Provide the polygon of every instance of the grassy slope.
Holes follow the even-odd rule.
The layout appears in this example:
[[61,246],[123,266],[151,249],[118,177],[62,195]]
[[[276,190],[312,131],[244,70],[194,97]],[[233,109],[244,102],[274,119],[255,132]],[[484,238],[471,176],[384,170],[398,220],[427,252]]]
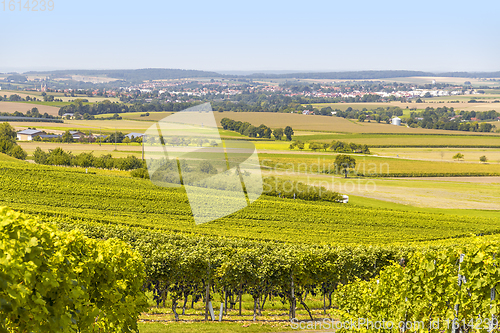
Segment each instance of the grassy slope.
[[0,153],[0,162],[22,162],[12,157],[2,153]]

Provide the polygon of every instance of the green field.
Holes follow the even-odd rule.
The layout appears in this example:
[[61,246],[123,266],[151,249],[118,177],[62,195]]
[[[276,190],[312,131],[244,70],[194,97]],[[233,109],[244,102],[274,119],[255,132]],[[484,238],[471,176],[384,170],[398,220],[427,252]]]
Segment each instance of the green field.
[[[419,160],[402,158],[389,158],[373,156],[357,156],[351,155],[356,158],[356,165],[355,169],[358,174],[367,175],[378,175],[382,176],[394,174],[412,173],[431,174],[466,174],[471,173],[500,174],[500,165],[496,163],[485,164],[478,161],[474,163],[465,163],[461,161],[455,161],[451,160],[445,161]],[[323,155],[317,154],[271,154],[261,153],[259,156],[264,166],[273,168],[276,166],[281,170],[289,170],[295,172],[306,172],[324,174],[331,174],[334,170],[334,164],[335,157],[339,154],[327,153]]]
[[443,147],[478,146],[476,147],[500,146],[500,136],[492,134],[488,135],[477,135],[465,134],[453,131],[447,131],[447,133],[442,135],[402,134],[347,134],[343,135],[335,134],[327,134],[325,133],[302,136],[298,135],[293,138],[296,140],[308,141],[329,142],[336,140],[361,144],[366,144],[370,146],[391,146],[402,147],[407,146],[412,147],[430,147],[434,146]]

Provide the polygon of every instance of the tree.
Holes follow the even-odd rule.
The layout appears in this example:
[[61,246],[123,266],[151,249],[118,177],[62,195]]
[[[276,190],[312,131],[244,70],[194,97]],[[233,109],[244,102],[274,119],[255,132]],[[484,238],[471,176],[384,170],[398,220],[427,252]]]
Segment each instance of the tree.
[[464,155],[460,153],[458,153],[454,155],[453,158],[453,159],[458,160],[464,159]]
[[273,131],[273,136],[274,136],[276,140],[280,141],[282,138],[284,134],[284,132],[282,128],[278,128]]
[[123,143],[126,143],[128,145],[131,141],[132,140],[128,137],[125,137],[123,141]]
[[17,135],[11,125],[7,123],[2,123],[4,124],[0,124],[0,153],[6,154],[15,158],[24,160],[27,156],[27,154],[21,147],[17,145],[16,140]]
[[345,155],[341,154],[336,157],[334,163],[336,167],[337,172],[342,173],[344,173],[346,179],[348,173],[348,169],[353,168],[355,168],[356,164],[356,160],[352,157],[348,155]]
[[266,127],[264,130],[263,135],[262,137],[267,139],[271,139],[272,130],[270,128]]
[[65,132],[62,137],[62,141],[66,143],[70,143],[74,142],[74,141],[73,137],[69,131],[69,130]]
[[52,165],[67,165],[67,166],[71,165],[71,154],[67,153],[62,149],[58,147],[59,148],[53,149],[55,150],[50,151],[49,155],[47,159],[47,164]]
[[25,160],[27,156],[27,154],[21,147],[16,144],[12,148],[7,154],[17,159]]
[[316,151],[323,148],[323,144],[318,143],[314,142],[310,142],[312,143],[309,143],[309,149],[314,150],[312,151]]
[[488,159],[487,158],[487,157],[483,155],[483,156],[480,157],[480,162],[486,163]]
[[46,164],[48,154],[43,151],[40,147],[37,147],[34,152],[33,155],[33,159],[35,163],[40,164]]
[[6,139],[11,141],[15,141],[17,136],[17,135],[14,129],[10,124],[5,122],[5,123],[0,124],[0,140],[2,139]]
[[290,141],[292,140],[292,135],[294,135],[294,133],[293,129],[289,126],[287,126],[284,130],[284,134],[289,142]]
[[211,174],[217,174],[217,169],[209,162],[205,160],[206,161],[201,162],[200,165],[200,171],[204,173]]
[[76,156],[75,161],[76,159],[75,164],[81,167],[85,167],[86,168],[94,166],[94,163],[95,157],[94,157],[92,152],[89,153],[82,153]]

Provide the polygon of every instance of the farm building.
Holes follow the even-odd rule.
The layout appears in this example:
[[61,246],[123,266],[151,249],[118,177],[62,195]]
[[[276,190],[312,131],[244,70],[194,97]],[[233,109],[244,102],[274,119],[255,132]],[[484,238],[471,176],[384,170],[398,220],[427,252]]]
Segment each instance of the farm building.
[[28,130],[23,130],[19,132],[17,132],[17,140],[20,141],[32,141],[35,136],[39,136],[40,135],[45,134],[45,132],[39,130],[33,129],[26,129]]
[[401,126],[401,119],[398,117],[396,117],[392,119],[392,125]]
[[87,136],[83,133],[79,131],[70,131],[68,132],[72,135],[73,139],[78,140],[81,138],[83,138]]
[[45,139],[56,139],[61,137],[61,135],[52,134],[48,134],[46,135],[39,135],[39,136],[42,140]]

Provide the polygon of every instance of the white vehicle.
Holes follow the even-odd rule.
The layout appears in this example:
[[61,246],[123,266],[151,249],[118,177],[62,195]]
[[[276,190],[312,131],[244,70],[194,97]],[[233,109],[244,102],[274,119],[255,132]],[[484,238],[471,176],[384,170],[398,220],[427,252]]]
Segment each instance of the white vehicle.
[[349,201],[349,196],[345,195],[342,195],[342,201],[340,202],[344,203],[348,203]]

